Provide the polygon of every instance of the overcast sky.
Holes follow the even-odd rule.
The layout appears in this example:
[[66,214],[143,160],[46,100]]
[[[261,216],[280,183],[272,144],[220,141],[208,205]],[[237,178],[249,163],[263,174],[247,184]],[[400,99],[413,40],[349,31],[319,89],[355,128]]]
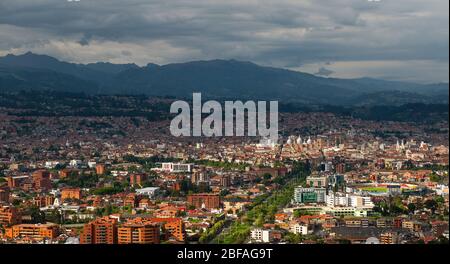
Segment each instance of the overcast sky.
[[140,65],[151,63],[163,64],[193,60],[222,59],[234,59],[250,61],[263,65],[281,67],[325,76],[350,78],[367,76],[395,80],[403,80],[427,83],[449,81],[449,0],[381,0],[377,3],[366,0],[143,0],[81,0],[75,3],[64,0],[0,0],[0,56],[10,53],[19,54],[29,51],[50,55],[62,60],[85,63],[89,62],[106,61],[117,63],[134,62]]

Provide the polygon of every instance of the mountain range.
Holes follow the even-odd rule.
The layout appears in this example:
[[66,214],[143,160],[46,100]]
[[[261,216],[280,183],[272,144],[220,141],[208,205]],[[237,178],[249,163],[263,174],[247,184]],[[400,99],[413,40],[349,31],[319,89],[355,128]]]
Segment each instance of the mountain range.
[[135,64],[115,64],[102,62],[87,64],[78,64],[61,61],[52,57],[29,52],[22,55],[7,55],[0,58],[0,92],[16,92],[22,90],[49,90],[69,92],[81,92],[89,94],[143,94],[153,96],[174,96],[178,98],[191,98],[193,92],[201,92],[204,98],[225,99],[279,100],[283,102],[292,102],[306,104],[355,105],[399,105],[409,103],[448,103],[449,87],[448,83],[422,84],[366,78],[350,79],[326,78],[300,72],[277,68],[261,66],[253,63],[234,60],[222,60],[196,61],[163,65],[151,64],[141,67]]

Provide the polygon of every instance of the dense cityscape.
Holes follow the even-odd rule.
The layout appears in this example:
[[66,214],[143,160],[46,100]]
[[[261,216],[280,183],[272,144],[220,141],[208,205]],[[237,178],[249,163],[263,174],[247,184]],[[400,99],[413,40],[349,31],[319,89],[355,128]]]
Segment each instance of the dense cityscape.
[[0,0],[0,255],[13,261],[80,262],[149,263],[230,263],[369,262],[427,263],[437,261],[448,251],[449,241],[449,4],[447,0],[128,0]]
[[[448,118],[423,120],[418,122],[363,119],[325,111],[280,113],[280,138],[277,143],[265,138],[243,137],[173,137],[168,131],[170,119],[141,114],[111,116],[97,113],[86,114],[73,106],[70,114],[63,107],[45,101],[36,107],[30,98],[28,106],[1,101],[0,128],[0,243],[17,244],[214,244],[256,243],[289,244],[391,244],[448,243],[448,214],[449,210],[448,181]],[[107,111],[129,111],[137,97],[109,96],[102,105]],[[173,99],[144,97],[138,103],[157,113]],[[59,98],[65,103],[75,99],[67,95]]]

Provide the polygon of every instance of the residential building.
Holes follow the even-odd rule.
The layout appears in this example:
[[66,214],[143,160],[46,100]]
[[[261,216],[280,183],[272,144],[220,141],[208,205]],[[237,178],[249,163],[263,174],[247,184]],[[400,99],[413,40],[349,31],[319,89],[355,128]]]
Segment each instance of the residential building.
[[291,225],[290,224],[289,231],[295,234],[307,235],[308,233],[308,225],[303,224],[299,223],[295,223]]
[[79,188],[66,188],[61,190],[61,201],[63,202],[68,199],[75,200],[80,200],[82,197],[81,189]]
[[52,187],[49,171],[45,170],[37,170],[32,174],[32,178],[34,187],[35,190],[42,191],[47,191],[51,189]]
[[220,208],[220,196],[217,194],[207,193],[204,193],[200,194],[196,194],[188,195],[187,198],[187,202],[188,204],[196,207],[196,208],[200,208],[213,209]]
[[95,220],[84,225],[83,231],[80,236],[80,244],[117,244],[117,231],[118,219],[108,216],[104,216],[106,217],[99,218]]
[[145,219],[139,218],[129,220],[125,223],[120,226],[117,231],[118,239],[117,238],[118,244],[160,244],[160,225],[151,221]]
[[385,232],[380,235],[380,240],[381,244],[397,244],[398,242],[398,234],[395,232]]
[[0,206],[0,226],[6,226],[18,224],[21,222],[21,217],[19,212],[18,209],[12,206]]
[[130,175],[130,184],[132,187],[137,186],[142,187],[145,182],[147,181],[148,177],[148,175],[144,173],[135,173]]
[[161,223],[165,234],[166,239],[174,238],[175,240],[180,241],[185,241],[185,229],[183,221],[181,218],[150,218],[149,220],[152,222],[157,223]]
[[270,234],[271,232],[270,230],[258,229],[260,228],[251,230],[251,232],[250,237],[252,241],[260,243],[267,243],[271,242],[271,238]]
[[58,234],[58,225],[54,224],[19,224],[5,229],[5,237],[10,239],[22,237],[23,238],[25,237],[39,240],[56,238]]

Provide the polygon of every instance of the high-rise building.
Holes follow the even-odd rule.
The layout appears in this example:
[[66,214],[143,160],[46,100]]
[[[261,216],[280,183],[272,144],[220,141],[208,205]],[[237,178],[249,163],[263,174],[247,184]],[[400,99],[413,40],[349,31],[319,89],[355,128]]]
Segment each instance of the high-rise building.
[[160,244],[160,225],[149,220],[141,218],[137,218],[129,220],[118,228],[117,235],[118,233],[118,240],[117,240],[119,244]]
[[336,173],[340,174],[344,174],[346,172],[346,168],[345,163],[338,163],[337,165],[336,163],[335,169]]
[[33,184],[35,190],[46,191],[50,190],[52,187],[51,181],[50,179],[50,175],[49,171],[45,170],[37,170],[32,174]]
[[231,184],[231,177],[228,175],[224,175],[220,177],[220,186],[225,187],[225,188],[230,186]]
[[195,184],[198,184],[200,182],[207,182],[211,179],[206,171],[197,171],[193,173],[191,177],[191,182]]
[[108,216],[105,217],[99,218],[84,225],[83,230],[80,236],[80,244],[117,244],[117,231],[118,219]]
[[105,165],[103,164],[96,164],[96,174],[99,175],[103,175],[105,172]]
[[161,223],[165,236],[166,239],[170,239],[172,238],[178,241],[185,241],[185,229],[184,224],[181,218],[151,218],[150,221],[156,223]]
[[2,186],[0,184],[0,203],[3,202],[9,202],[9,196],[10,192],[9,188],[6,184]]
[[143,173],[138,173],[140,174],[131,174],[130,177],[130,185],[133,187],[137,185],[137,186],[142,187],[145,182],[146,182],[148,177],[147,174]]

